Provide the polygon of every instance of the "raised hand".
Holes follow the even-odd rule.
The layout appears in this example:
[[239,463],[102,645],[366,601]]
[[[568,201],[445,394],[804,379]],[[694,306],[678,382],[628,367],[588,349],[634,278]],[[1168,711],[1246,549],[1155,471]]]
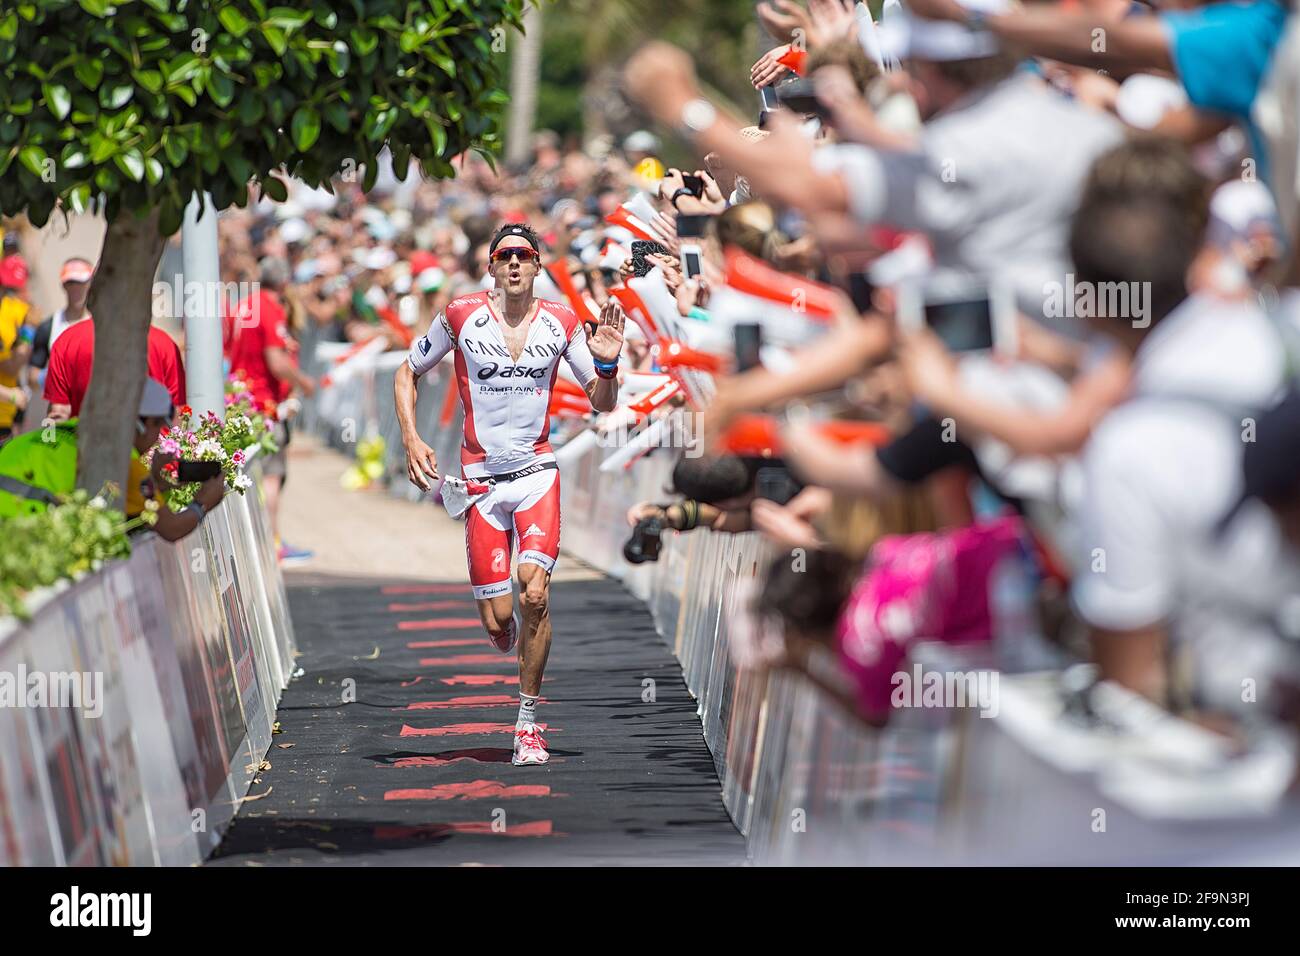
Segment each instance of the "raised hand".
[[623,344],[623,329],[626,316],[616,299],[610,298],[601,309],[600,318],[595,331],[588,340],[588,347],[592,357],[603,363],[612,363],[618,360]]
[[855,4],[854,0],[809,0],[809,11],[812,19],[811,42],[816,46],[823,46],[841,37],[850,35],[853,31],[856,23]]

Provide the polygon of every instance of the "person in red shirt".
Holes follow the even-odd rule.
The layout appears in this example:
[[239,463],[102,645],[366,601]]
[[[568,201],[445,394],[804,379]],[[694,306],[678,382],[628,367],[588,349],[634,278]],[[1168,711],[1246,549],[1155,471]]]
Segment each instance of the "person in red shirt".
[[259,408],[274,422],[273,433],[280,450],[263,460],[263,491],[273,533],[276,539],[281,560],[302,559],[311,555],[280,542],[278,512],[280,492],[287,475],[288,414],[280,421],[276,411],[295,386],[308,396],[316,390],[313,380],[300,371],[291,350],[296,346],[288,333],[287,316],[280,295],[289,280],[289,267],[283,260],[267,257],[260,261],[260,287],[255,294],[238,303],[223,321],[224,348],[231,372],[244,380]]
[[[96,319],[92,317],[68,327],[58,338],[51,349],[43,394],[50,407],[48,417],[57,422],[79,416],[92,377],[95,341]],[[186,403],[186,379],[181,351],[173,339],[159,327],[150,325],[148,339],[147,375],[164,384],[177,407]]]

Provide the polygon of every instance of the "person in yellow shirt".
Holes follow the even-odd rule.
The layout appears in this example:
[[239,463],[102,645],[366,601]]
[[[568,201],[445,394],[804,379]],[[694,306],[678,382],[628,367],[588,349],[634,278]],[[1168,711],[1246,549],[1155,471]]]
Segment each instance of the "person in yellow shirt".
[[0,444],[6,441],[12,436],[15,419],[20,410],[27,406],[27,394],[20,384],[20,377],[30,355],[34,328],[26,323],[31,307],[8,288],[0,288]]

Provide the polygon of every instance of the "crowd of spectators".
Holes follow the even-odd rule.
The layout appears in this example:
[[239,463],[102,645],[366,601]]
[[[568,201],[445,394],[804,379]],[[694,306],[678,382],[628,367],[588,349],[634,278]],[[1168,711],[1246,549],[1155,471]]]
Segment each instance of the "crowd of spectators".
[[[1294,722],[1300,678],[1300,428],[1296,413],[1294,339],[1300,332],[1297,149],[1300,25],[1281,0],[1154,4],[1099,0],[1015,6],[1005,0],[886,0],[880,18],[848,0],[758,6],[774,47],[753,65],[754,113],[741,119],[707,98],[687,54],[662,42],[644,46],[625,67],[626,91],[663,130],[570,143],[542,130],[525,166],[493,166],[472,152],[456,158],[454,180],[396,179],[386,167],[367,194],[357,170],[322,190],[291,183],[287,203],[260,202],[220,217],[222,280],[241,290],[226,330],[228,360],[279,420],[282,451],[297,402],[321,385],[298,370],[300,341],[406,349],[453,297],[488,287],[487,240],[503,222],[528,222],[540,233],[546,255],[536,292],[592,316],[614,295],[628,313],[624,407],[599,420],[569,417],[561,435],[629,419],[626,407],[645,392],[635,376],[676,381],[676,398],[630,417],[638,427],[683,410],[702,417],[701,446],[674,471],[674,499],[640,504],[629,513],[635,560],[653,560],[655,536],[701,528],[764,533],[778,549],[756,612],[784,636],[767,664],[804,669],[864,721],[880,722],[879,650],[925,640],[996,643],[1005,629],[989,591],[1002,563],[1020,561],[1033,586],[1039,636],[1170,710],[1246,738],[1253,726]],[[68,308],[50,321],[49,344],[71,337],[85,308],[76,261],[67,266]],[[45,393],[75,415],[77,388],[59,391],[51,353]],[[284,475],[284,459],[268,464],[272,513]],[[0,363],[0,399],[15,398],[13,369]],[[836,675],[809,663],[819,654],[839,663]],[[673,150],[694,160],[664,168]],[[793,567],[793,549],[813,561]]]

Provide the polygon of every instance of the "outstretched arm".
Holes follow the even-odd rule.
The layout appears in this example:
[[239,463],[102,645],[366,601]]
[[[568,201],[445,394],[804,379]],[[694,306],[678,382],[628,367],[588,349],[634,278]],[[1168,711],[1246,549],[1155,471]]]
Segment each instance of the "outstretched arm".
[[[983,18],[984,27],[1006,42],[1031,54],[1098,69],[1104,68],[1112,74],[1126,75],[1130,73],[1153,70],[1174,70],[1168,37],[1163,23],[1155,16],[1119,17],[1094,13],[1069,13],[1050,7],[1041,9],[1018,8],[1004,13],[988,15]],[[968,19],[969,12],[954,0],[908,0],[908,11],[918,16],[962,22]]]

